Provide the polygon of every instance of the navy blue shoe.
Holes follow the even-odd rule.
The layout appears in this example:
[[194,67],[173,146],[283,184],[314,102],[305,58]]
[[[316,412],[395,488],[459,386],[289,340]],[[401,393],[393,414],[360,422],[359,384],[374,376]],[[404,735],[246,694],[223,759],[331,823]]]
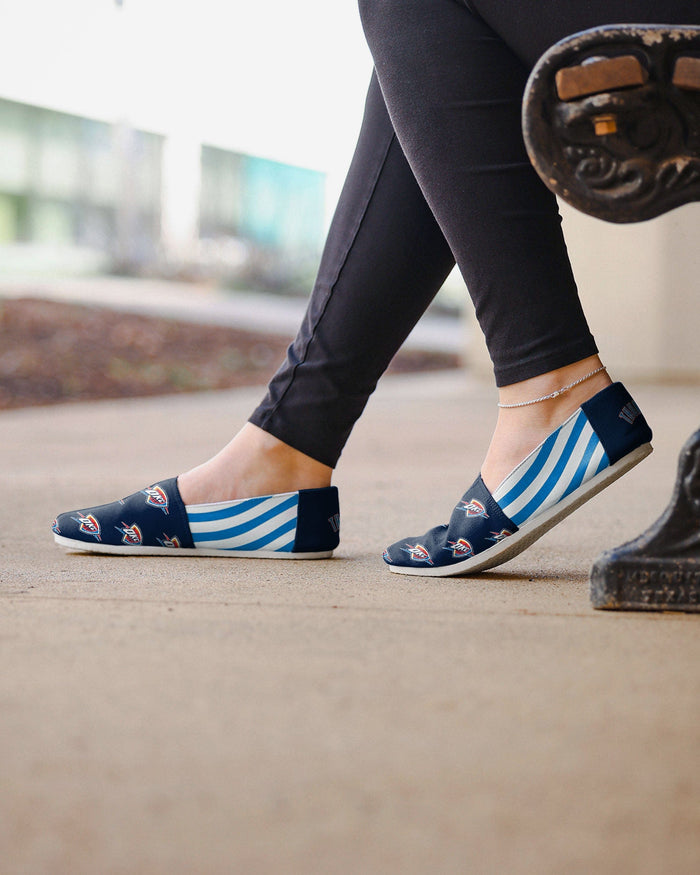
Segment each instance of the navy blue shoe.
[[651,453],[651,431],[639,409],[623,385],[615,382],[586,402],[510,473],[492,494],[479,476],[454,509],[449,523],[432,529],[423,535],[398,541],[385,551],[384,558],[392,572],[423,576],[467,575],[499,565],[519,554],[553,526]]
[[179,492],[176,478],[160,482],[113,503],[61,514],[52,524],[56,544],[74,551],[113,554],[146,555],[216,556],[286,559],[306,559],[329,558],[339,542],[339,508],[337,487],[330,487],[215,503],[185,506]]

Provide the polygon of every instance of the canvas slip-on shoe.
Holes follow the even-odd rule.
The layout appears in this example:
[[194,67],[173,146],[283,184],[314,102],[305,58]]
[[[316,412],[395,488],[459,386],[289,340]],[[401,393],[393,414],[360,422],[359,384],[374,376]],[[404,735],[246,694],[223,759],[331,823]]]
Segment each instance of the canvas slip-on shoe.
[[138,555],[207,556],[286,559],[306,559],[329,558],[339,542],[339,508],[337,487],[329,487],[222,502],[184,506],[175,478],[163,480],[125,498],[105,505],[64,513],[57,517],[52,526],[56,543],[62,547],[81,552]]
[[492,494],[479,476],[454,509],[449,523],[433,528],[423,535],[400,540],[386,549],[384,557],[392,572],[422,576],[467,575],[499,565],[519,554],[558,522],[651,453],[651,431],[638,407],[621,383],[614,383],[587,401],[515,468]]

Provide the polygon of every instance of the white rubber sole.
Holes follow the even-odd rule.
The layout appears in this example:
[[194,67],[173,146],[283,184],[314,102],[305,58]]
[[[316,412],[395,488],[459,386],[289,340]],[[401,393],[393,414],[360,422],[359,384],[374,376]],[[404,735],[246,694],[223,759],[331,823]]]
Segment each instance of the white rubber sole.
[[497,566],[515,557],[571,513],[648,456],[652,451],[652,445],[648,443],[639,447],[612,465],[608,467],[543,513],[523,524],[516,533],[476,555],[457,563],[446,566],[409,567],[394,565],[389,565],[390,572],[414,576],[444,577],[468,575]]
[[55,544],[72,552],[104,554],[109,555],[148,556],[193,557],[257,558],[262,559],[292,560],[305,559],[324,559],[332,557],[333,551],[299,553],[257,550],[253,551],[213,549],[130,546],[124,545],[107,545],[96,541],[94,544],[65,537],[54,533]]

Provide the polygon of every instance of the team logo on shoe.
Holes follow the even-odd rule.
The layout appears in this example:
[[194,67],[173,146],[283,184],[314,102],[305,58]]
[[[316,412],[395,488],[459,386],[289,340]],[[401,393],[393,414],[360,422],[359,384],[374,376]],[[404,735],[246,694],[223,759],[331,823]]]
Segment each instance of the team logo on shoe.
[[629,401],[622,409],[619,414],[619,417],[631,425],[632,425],[637,417],[641,415],[641,412],[637,406],[633,401]]
[[430,565],[434,564],[430,554],[424,546],[419,544],[414,545],[408,545],[401,549],[408,553],[412,561],[423,562]]
[[179,548],[182,546],[177,536],[170,537],[163,533],[163,539],[157,538],[158,542],[164,547],[173,548]]
[[142,493],[147,496],[146,504],[161,509],[165,514],[169,514],[169,505],[168,496],[161,486],[158,485],[142,490]]
[[97,541],[101,541],[101,529],[98,520],[91,514],[86,515],[81,513],[77,517],[73,517],[74,521],[79,522],[79,530],[81,533],[93,536]]
[[115,527],[118,531],[122,533],[122,543],[131,546],[138,546],[142,544],[143,540],[142,532],[136,523],[129,525],[123,522],[122,523],[122,527]]
[[513,534],[509,530],[504,529],[499,532],[491,532],[489,537],[486,539],[498,543]]
[[52,526],[52,531],[57,534],[61,534],[59,525],[56,517],[53,521]]
[[471,557],[474,553],[472,545],[465,538],[461,538],[456,541],[451,541],[442,549],[452,550],[453,557],[456,558],[463,559]]
[[388,563],[391,563],[391,558],[390,553],[388,548],[383,551],[383,560]]
[[488,515],[484,506],[481,502],[475,499],[471,499],[468,501],[460,501],[458,508],[464,511],[467,517],[481,517],[488,518]]

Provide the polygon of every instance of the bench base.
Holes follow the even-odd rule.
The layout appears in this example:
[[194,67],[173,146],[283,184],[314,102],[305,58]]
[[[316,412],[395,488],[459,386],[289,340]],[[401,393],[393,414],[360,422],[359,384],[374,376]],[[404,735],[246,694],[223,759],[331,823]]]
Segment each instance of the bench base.
[[700,200],[700,26],[614,25],[573,34],[549,49],[534,67],[525,92],[523,107],[523,132],[530,159],[543,181],[553,192],[584,213],[615,223],[644,221],[689,202]]
[[591,573],[591,603],[594,608],[608,610],[700,612],[700,560],[694,559],[675,561],[625,555],[624,551],[612,551],[596,562]]
[[670,504],[657,522],[635,540],[603,554],[596,560],[590,575],[591,604],[597,609],[659,611],[700,612],[700,429],[690,437],[681,451],[676,482]]

